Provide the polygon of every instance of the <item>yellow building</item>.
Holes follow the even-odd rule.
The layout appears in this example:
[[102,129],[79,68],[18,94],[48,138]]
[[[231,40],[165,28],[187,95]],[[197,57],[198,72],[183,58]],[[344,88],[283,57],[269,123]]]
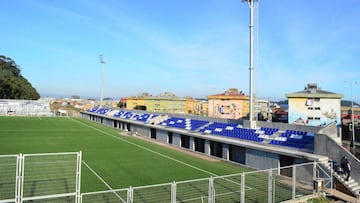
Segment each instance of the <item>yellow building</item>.
[[190,97],[183,98],[175,96],[174,94],[169,92],[165,92],[165,93],[158,96],[154,96],[147,94],[149,93],[144,93],[140,95],[126,98],[126,109],[137,109],[150,111],[157,112],[180,113],[196,114],[196,115],[200,114],[200,100],[197,100]]
[[217,94],[208,96],[208,104],[209,108],[208,109],[209,117],[214,117],[230,119],[234,119],[245,118],[248,116],[249,112],[249,97],[244,94],[243,92],[239,92],[238,89],[234,88],[230,88],[224,93]]
[[200,114],[200,100],[194,99],[188,96],[189,97],[186,97],[185,103],[185,107],[186,113],[191,114],[196,114],[196,115]]
[[208,112],[209,108],[209,104],[208,100],[201,100],[200,103],[200,115],[207,116],[208,116],[209,110]]

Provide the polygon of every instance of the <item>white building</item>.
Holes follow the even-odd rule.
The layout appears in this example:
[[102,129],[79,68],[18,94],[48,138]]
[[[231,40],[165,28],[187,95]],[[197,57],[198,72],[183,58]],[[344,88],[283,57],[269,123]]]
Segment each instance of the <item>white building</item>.
[[341,125],[341,99],[343,96],[342,94],[338,94],[322,90],[314,83],[307,85],[303,91],[287,94],[289,108],[288,113],[288,124],[297,124],[313,126],[325,126],[331,123],[335,122],[339,128]]

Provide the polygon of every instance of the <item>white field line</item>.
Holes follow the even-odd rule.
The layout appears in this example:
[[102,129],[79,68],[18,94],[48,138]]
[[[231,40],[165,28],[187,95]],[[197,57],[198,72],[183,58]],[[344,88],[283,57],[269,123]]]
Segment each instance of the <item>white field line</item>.
[[[106,135],[108,135],[115,138],[128,143],[135,146],[145,150],[151,152],[160,156],[171,160],[176,162],[187,166],[200,171],[208,174],[215,177],[220,176],[216,174],[205,170],[192,165],[176,159],[160,153],[152,150],[143,146],[137,144],[124,139],[120,137],[116,136],[97,128],[87,124],[75,119],[71,118],[69,118],[83,125],[93,129]],[[240,185],[237,182],[224,178],[225,179],[229,182]],[[250,191],[252,188],[245,185],[246,188],[250,188],[249,189]]]
[[[54,129],[3,129],[1,130],[0,131],[1,132],[54,132]],[[73,130],[65,129],[56,129],[55,133],[56,132],[64,132],[62,131],[67,132],[89,132],[89,130],[71,129]]]
[[112,190],[114,194],[124,203],[126,203],[126,201],[119,196],[108,183],[96,173],[85,161],[82,161],[82,163],[97,177],[111,192]]
[[160,153],[152,150],[143,146],[137,144],[129,141],[117,136],[111,134],[102,130],[77,120],[70,118],[71,119],[83,125],[93,129],[104,134],[115,138],[128,143],[137,147],[155,154],[173,161],[184,165],[197,170],[208,174],[212,176],[219,176],[219,175],[192,165],[176,159],[166,155]]

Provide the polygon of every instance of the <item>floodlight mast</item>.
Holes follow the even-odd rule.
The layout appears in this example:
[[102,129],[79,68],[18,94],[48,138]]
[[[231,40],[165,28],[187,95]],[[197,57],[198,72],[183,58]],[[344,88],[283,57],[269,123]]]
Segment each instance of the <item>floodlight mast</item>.
[[102,73],[101,84],[101,88],[100,103],[100,107],[104,106],[103,105],[103,98],[104,82],[104,75],[105,63],[106,63],[102,55],[99,55],[100,61],[100,62],[102,65]]
[[249,27],[250,31],[249,45],[250,43],[249,53],[250,57],[249,55],[249,116],[250,126],[253,127],[253,100],[254,102],[253,94],[254,96],[253,89],[253,83],[254,61],[254,13],[255,3],[259,2],[257,1],[259,0],[244,0],[242,1],[248,3],[250,10],[250,23]]

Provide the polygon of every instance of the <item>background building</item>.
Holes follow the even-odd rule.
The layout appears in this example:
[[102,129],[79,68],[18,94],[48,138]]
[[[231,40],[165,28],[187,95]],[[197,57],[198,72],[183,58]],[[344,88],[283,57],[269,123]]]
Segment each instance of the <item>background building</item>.
[[135,109],[151,111],[156,112],[181,113],[201,115],[201,109],[200,100],[189,97],[184,98],[178,97],[174,94],[170,92],[166,92],[157,96],[153,96],[147,93],[144,93],[140,95],[126,98],[126,109]]
[[230,119],[235,119],[244,118],[248,117],[249,111],[249,97],[244,94],[243,92],[239,92],[237,88],[230,88],[224,93],[217,94],[208,96],[209,108],[209,117],[214,117]]
[[338,94],[322,90],[314,83],[307,85],[303,91],[287,94],[286,95],[288,99],[289,108],[288,113],[288,124],[298,124],[314,126],[325,126],[335,121],[339,128],[341,124],[341,99],[343,96],[342,94]]

